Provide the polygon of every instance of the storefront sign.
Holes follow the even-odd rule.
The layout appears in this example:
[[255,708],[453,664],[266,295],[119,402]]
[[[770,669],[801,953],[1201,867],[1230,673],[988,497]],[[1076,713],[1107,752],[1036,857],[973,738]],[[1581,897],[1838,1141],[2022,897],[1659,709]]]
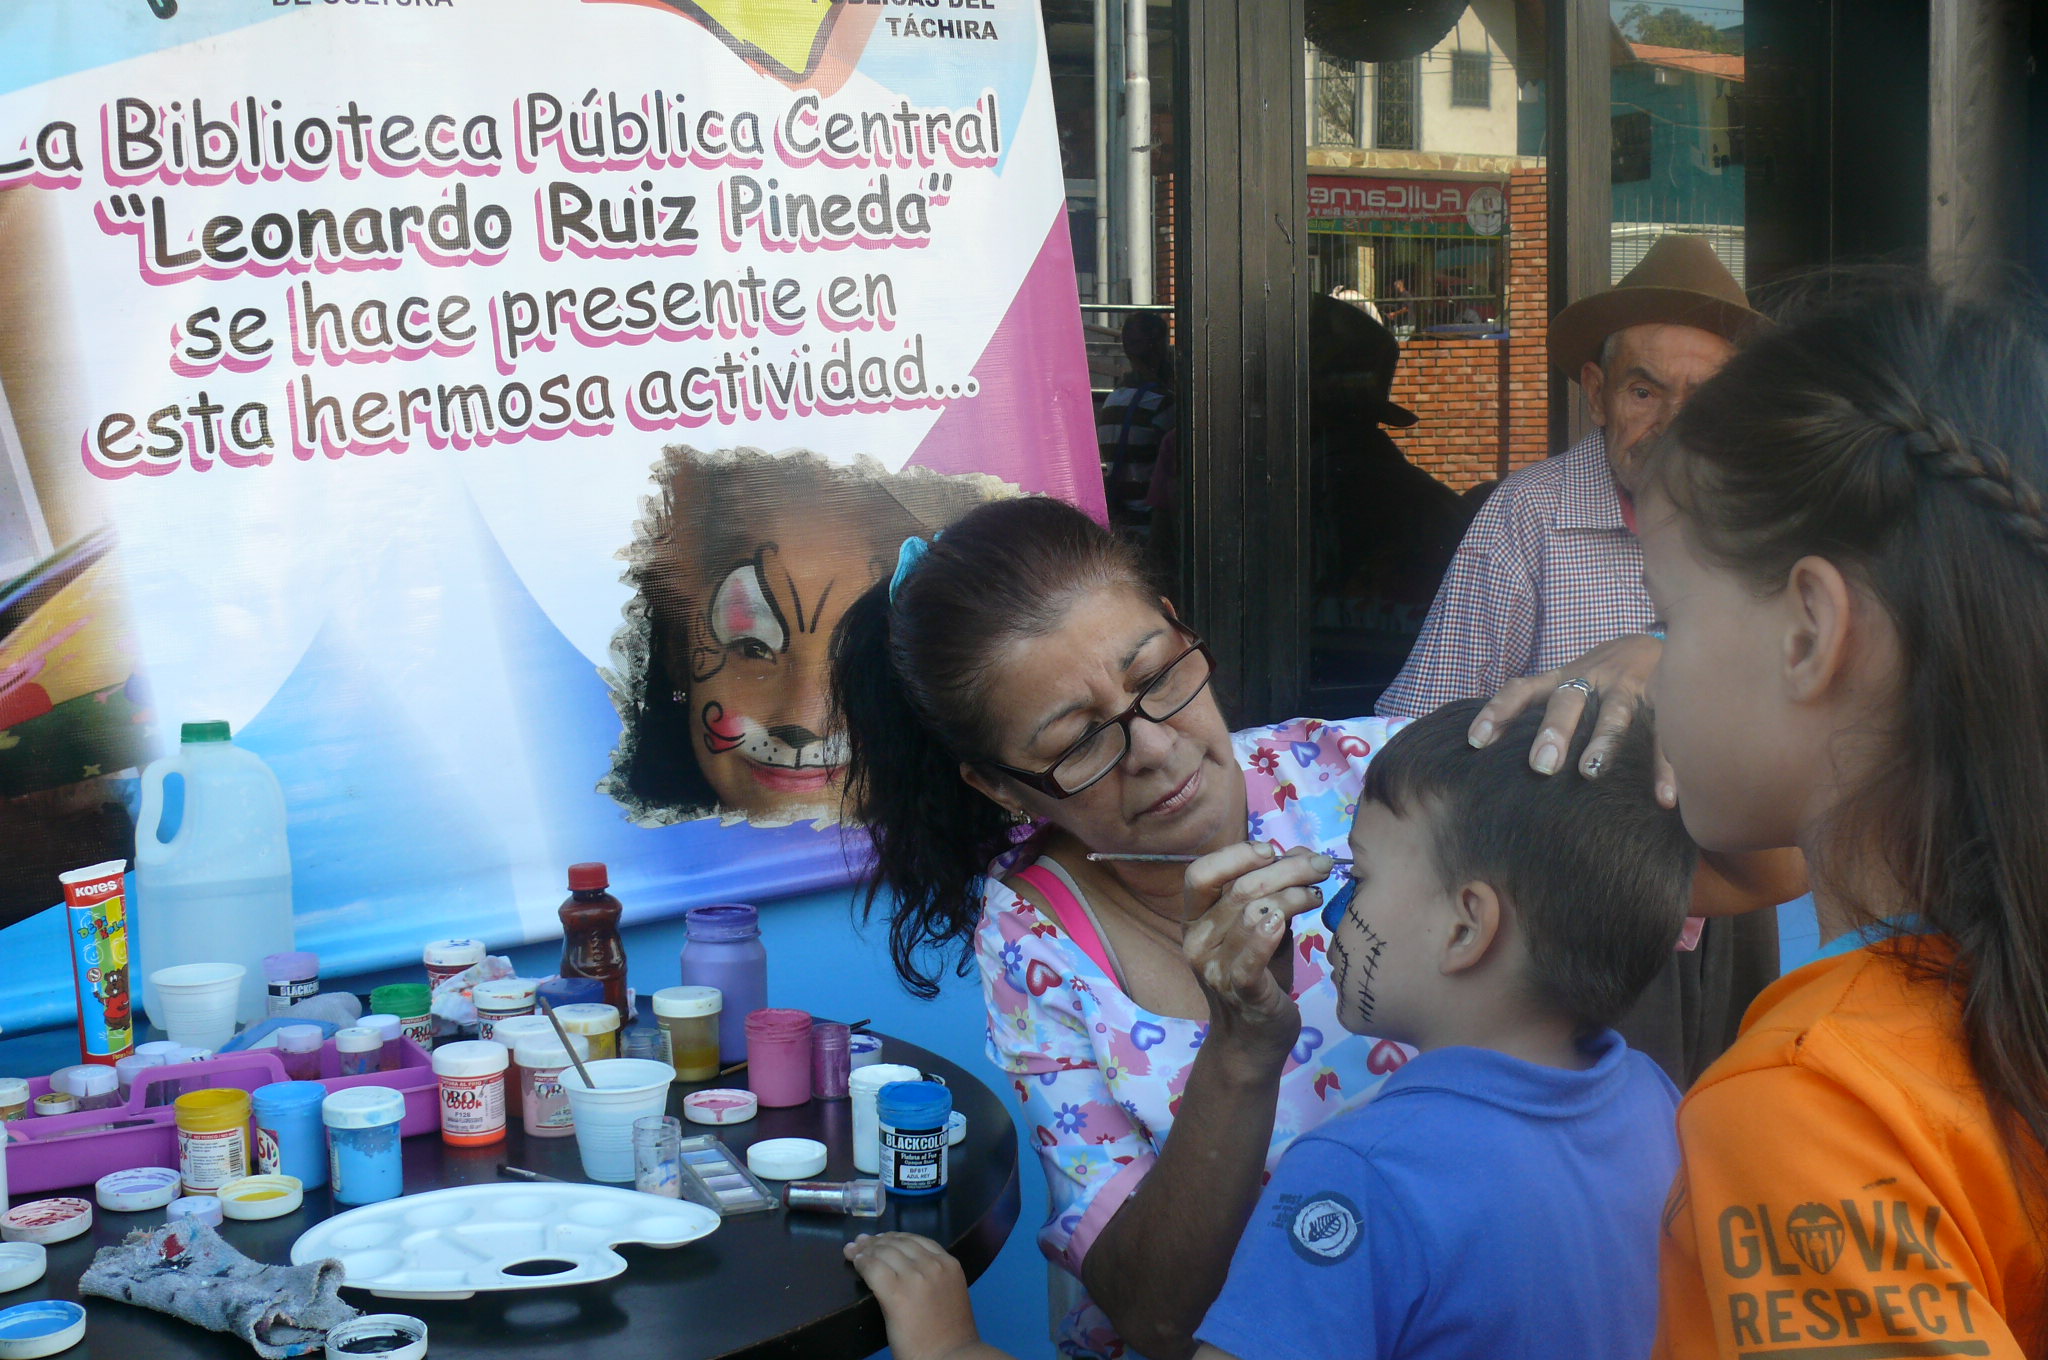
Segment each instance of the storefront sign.
[[1491,236],[1500,234],[1506,223],[1506,201],[1502,184],[1465,181],[1310,175],[1308,191],[1308,214],[1311,230],[1357,234],[1446,234]]
[[412,956],[427,936],[482,935],[498,946],[554,933],[564,865],[600,859],[635,916],[844,879],[848,860],[832,821],[845,754],[823,692],[833,625],[912,533],[929,533],[986,496],[1045,491],[1101,510],[1085,368],[1039,8],[1029,0],[980,0],[929,22],[812,0],[150,0],[16,0],[0,9],[0,565],[32,564],[0,616],[0,925],[56,900],[54,870],[109,857],[134,767],[174,745],[181,721],[223,718],[286,787],[300,941],[332,973]]

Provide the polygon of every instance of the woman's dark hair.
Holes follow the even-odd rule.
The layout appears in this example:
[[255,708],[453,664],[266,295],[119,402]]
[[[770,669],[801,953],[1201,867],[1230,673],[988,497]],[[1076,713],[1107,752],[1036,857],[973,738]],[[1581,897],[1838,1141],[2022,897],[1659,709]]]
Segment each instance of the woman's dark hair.
[[1903,646],[1897,729],[1888,761],[1858,793],[1847,817],[1875,832],[1846,854],[1879,845],[1926,925],[1955,942],[1952,961],[1900,933],[1886,946],[1957,993],[1969,1054],[2038,1227],[2044,1225],[2043,1149],[2048,1147],[2048,796],[2048,484],[2048,332],[2034,303],[1959,294],[1897,270],[1835,278],[1817,302],[1734,357],[1685,407],[1646,473],[1680,510],[1705,554],[1773,593],[1800,557],[1822,556],[1864,584],[1889,614]]
[[832,676],[835,706],[851,747],[846,787],[849,813],[871,832],[875,866],[863,901],[866,920],[888,895],[890,956],[904,987],[922,998],[935,995],[948,962],[964,977],[972,959],[967,945],[980,913],[977,881],[990,860],[1010,847],[1014,828],[998,805],[961,783],[960,763],[994,757],[998,741],[984,700],[1004,650],[1014,641],[1044,636],[1060,627],[1078,596],[1121,589],[1157,601],[1136,553],[1085,514],[1057,500],[1029,497],[984,504],[947,527],[890,598],[891,581],[880,580],[847,610],[835,639]]

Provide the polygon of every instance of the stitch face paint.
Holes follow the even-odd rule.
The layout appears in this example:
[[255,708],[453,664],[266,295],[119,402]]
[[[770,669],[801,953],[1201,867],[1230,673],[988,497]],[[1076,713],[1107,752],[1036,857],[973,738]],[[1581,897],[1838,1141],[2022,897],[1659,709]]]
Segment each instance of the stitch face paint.
[[1332,981],[1340,997],[1338,1017],[1348,1031],[1412,1043],[1418,1019],[1431,1010],[1438,973],[1431,963],[1451,911],[1452,899],[1436,867],[1430,822],[1423,811],[1400,817],[1380,804],[1362,804],[1349,837],[1354,857],[1350,881],[1332,897],[1324,912]]

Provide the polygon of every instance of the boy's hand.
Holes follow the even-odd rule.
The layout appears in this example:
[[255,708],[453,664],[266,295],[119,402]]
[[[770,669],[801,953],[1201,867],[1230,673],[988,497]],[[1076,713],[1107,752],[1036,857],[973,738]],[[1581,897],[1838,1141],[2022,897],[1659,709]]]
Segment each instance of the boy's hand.
[[862,1234],[844,1247],[844,1255],[878,1299],[883,1311],[889,1345],[899,1360],[959,1360],[1001,1354],[981,1343],[972,1313],[966,1280],[961,1264],[934,1241],[914,1234],[893,1232],[876,1235]]

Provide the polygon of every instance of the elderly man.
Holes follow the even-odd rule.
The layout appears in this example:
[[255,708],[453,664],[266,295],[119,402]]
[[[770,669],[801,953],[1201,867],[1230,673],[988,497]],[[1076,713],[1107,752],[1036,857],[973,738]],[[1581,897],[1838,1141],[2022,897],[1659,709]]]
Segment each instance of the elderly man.
[[[1719,370],[1745,332],[1764,322],[1703,237],[1669,234],[1615,288],[1577,301],[1554,318],[1549,339],[1552,364],[1580,382],[1598,429],[1564,454],[1514,473],[1495,490],[1461,543],[1406,666],[1378,702],[1381,716],[1418,717],[1454,700],[1495,695],[1512,681],[1568,667],[1598,646],[1655,629],[1656,614],[1642,583],[1643,564],[1628,485],[1636,459],[1697,388]],[[1620,1028],[1630,1044],[1659,1061],[1682,1088],[1732,1040],[1748,1002],[1777,975],[1776,913],[1754,908],[1789,900],[1805,890],[1803,865],[1793,851],[1761,855],[1704,858],[1682,952]],[[1557,771],[1570,730],[1552,725],[1557,741],[1540,739],[1531,762],[1545,774]],[[1593,685],[1574,670],[1559,689],[1591,693]],[[1564,723],[1576,722],[1577,706],[1566,705]],[[1702,917],[1750,913],[1707,923]]]

